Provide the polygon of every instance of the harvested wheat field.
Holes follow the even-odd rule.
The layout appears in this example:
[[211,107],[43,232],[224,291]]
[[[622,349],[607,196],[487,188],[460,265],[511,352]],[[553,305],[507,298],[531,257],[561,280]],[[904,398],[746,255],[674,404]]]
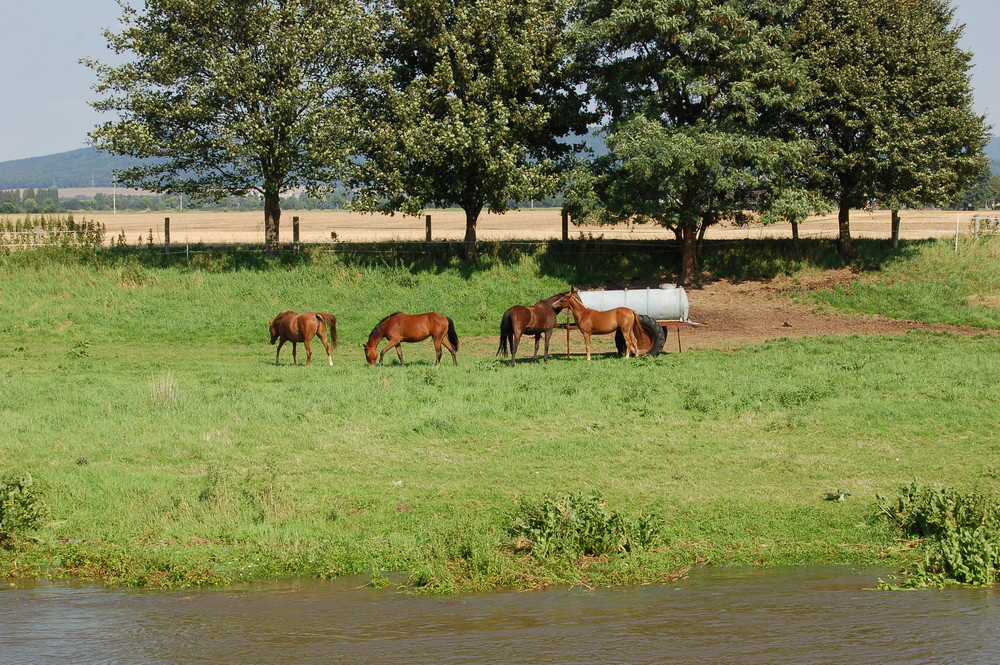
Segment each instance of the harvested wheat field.
[[[164,220],[168,217],[171,243],[264,243],[263,212],[177,211],[171,212],[126,213],[96,212],[81,215],[106,225],[108,242],[123,234],[127,244],[146,243],[151,233],[155,244],[164,242]],[[332,240],[351,241],[426,240],[425,216],[384,215],[322,210],[284,212],[280,223],[280,241],[292,241],[293,218],[299,217],[300,241],[304,243],[326,243]],[[519,240],[542,241],[561,237],[561,210],[548,208],[513,211],[501,215],[485,213],[476,225],[479,240]],[[915,210],[901,212],[901,238],[912,239],[953,236],[957,228],[962,234],[972,232],[973,218],[1000,217],[998,212]],[[569,237],[591,236],[612,239],[647,240],[673,239],[673,234],[666,229],[649,225],[577,226],[570,224]],[[890,234],[890,211],[854,211],[851,218],[851,230],[854,237],[888,238]],[[460,240],[464,237],[465,223],[464,212],[456,209],[430,211],[432,240]],[[783,224],[767,227],[755,226],[740,228],[724,225],[712,227],[705,237],[712,239],[791,237],[791,226]],[[837,237],[837,215],[810,217],[798,227],[801,238]]]

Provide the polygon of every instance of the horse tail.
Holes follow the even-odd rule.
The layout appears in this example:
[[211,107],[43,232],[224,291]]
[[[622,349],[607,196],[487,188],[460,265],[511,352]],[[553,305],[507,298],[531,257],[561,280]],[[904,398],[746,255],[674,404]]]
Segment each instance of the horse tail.
[[[637,312],[633,310],[633,336],[636,341],[637,346],[639,343],[639,340],[645,335],[645,331],[643,327],[641,321],[640,316]],[[638,351],[638,346],[636,350]]]
[[512,347],[513,337],[513,325],[511,311],[509,308],[503,315],[500,328],[500,334],[499,347],[495,355],[506,357],[509,355],[509,348]]
[[317,313],[317,318],[321,323],[325,322],[329,328],[330,342],[332,348],[337,348],[338,344],[338,341],[336,325],[336,318],[334,315],[327,313]]
[[453,321],[450,317],[446,317],[448,324],[448,339],[451,343],[456,351],[458,350],[459,346],[459,341],[455,327]]

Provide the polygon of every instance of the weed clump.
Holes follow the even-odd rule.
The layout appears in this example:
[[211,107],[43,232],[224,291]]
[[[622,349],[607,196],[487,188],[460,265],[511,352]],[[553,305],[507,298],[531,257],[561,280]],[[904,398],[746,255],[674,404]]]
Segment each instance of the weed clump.
[[26,532],[34,529],[41,525],[51,512],[42,499],[40,493],[34,485],[31,475],[27,473],[23,476],[0,479],[0,546],[6,546],[13,543]]
[[516,549],[530,551],[536,558],[543,559],[555,556],[604,556],[647,549],[656,542],[662,521],[654,515],[646,515],[636,518],[628,518],[608,509],[605,501],[600,492],[547,495],[537,501],[521,500],[516,507],[509,532]]
[[900,530],[904,537],[925,539],[925,558],[904,575],[902,584],[882,583],[883,588],[919,588],[931,586],[938,587],[953,583],[977,586],[988,586],[1000,582],[1000,500],[976,491],[963,493],[947,488],[935,489],[914,482],[901,488],[901,496],[892,503],[887,502],[884,497],[877,497],[882,511]]

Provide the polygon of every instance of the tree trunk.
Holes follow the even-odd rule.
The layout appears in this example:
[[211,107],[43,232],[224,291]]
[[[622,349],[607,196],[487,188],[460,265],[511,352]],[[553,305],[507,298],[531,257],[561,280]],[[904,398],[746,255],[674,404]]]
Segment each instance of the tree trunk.
[[481,205],[465,208],[466,218],[466,231],[464,241],[463,251],[465,260],[469,261],[473,261],[477,258],[478,252],[477,244],[476,227],[477,221],[482,209]]
[[850,261],[854,255],[854,248],[851,236],[849,222],[849,217],[850,207],[845,196],[840,202],[838,218],[839,234],[837,244],[838,253],[844,261]]
[[276,191],[265,191],[264,196],[265,238],[265,246],[266,254],[272,257],[276,255],[278,250],[279,238],[280,214],[280,194]]
[[685,224],[681,227],[682,233],[682,260],[680,282],[683,284],[688,284],[692,281],[697,269],[696,247],[695,240],[696,237],[694,225],[690,224]]
[[898,209],[892,209],[891,228],[891,247],[897,250],[899,242],[900,220]]

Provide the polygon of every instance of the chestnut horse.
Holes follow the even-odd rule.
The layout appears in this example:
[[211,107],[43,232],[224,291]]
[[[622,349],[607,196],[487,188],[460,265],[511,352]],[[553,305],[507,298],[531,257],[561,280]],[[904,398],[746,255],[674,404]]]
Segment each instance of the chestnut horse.
[[637,336],[642,334],[640,318],[634,310],[624,307],[620,307],[605,311],[592,310],[586,307],[580,299],[578,290],[574,287],[571,291],[560,299],[556,304],[563,307],[569,307],[584,338],[588,362],[591,358],[590,340],[591,334],[607,334],[621,330],[625,341],[625,357],[638,354]]
[[514,305],[505,311],[501,321],[499,347],[496,355],[508,356],[508,347],[512,367],[516,364],[515,358],[522,334],[534,335],[535,343],[533,360],[537,361],[541,334],[545,336],[544,361],[548,361],[551,334],[556,323],[556,316],[563,308],[555,304],[567,294],[563,292],[537,302],[531,306]]
[[458,365],[456,352],[460,343],[451,318],[436,312],[413,315],[397,312],[384,318],[374,327],[364,348],[366,359],[369,365],[375,365],[377,346],[384,338],[389,341],[377,356],[378,364],[382,366],[385,353],[395,346],[401,365],[404,365],[401,347],[402,342],[420,342],[432,336],[436,353],[436,365],[440,363],[442,352],[442,344],[451,352],[454,364]]
[[312,353],[310,342],[314,336],[318,334],[328,355],[329,366],[333,365],[327,334],[328,327],[333,348],[337,347],[336,319],[332,314],[320,312],[298,314],[291,310],[280,313],[269,325],[272,345],[280,338],[277,348],[275,365],[279,364],[280,351],[286,341],[291,341],[293,345],[293,364],[297,364],[296,351],[297,342],[304,342],[307,354],[306,366],[310,365]]

